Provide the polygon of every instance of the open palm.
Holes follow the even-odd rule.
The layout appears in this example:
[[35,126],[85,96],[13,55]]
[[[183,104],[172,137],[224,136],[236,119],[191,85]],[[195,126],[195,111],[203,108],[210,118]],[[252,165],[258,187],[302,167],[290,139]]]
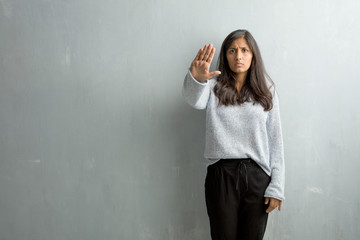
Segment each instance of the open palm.
[[204,48],[199,50],[191,65],[190,70],[190,71],[192,75],[196,80],[201,81],[201,82],[209,79],[217,75],[222,74],[220,73],[222,72],[218,71],[209,72],[210,67],[215,51],[215,49],[212,45],[212,44],[208,44],[204,46]]

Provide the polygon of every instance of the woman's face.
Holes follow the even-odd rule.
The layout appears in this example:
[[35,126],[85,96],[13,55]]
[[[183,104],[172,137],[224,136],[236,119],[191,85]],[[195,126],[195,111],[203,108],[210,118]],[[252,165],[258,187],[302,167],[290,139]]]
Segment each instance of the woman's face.
[[230,69],[236,74],[240,74],[245,73],[247,72],[251,65],[253,54],[245,38],[238,38],[232,42],[226,53],[226,55]]

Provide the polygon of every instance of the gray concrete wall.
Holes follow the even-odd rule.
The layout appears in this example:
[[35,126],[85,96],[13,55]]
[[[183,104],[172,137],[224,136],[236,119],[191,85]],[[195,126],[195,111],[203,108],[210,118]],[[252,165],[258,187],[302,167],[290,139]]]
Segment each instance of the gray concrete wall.
[[359,41],[360,33],[359,0],[234,1],[178,1],[52,0],[0,0],[0,240],[47,240],[184,239],[210,239],[209,226],[205,205],[203,184],[206,172],[203,163],[205,112],[193,109],[182,100],[181,91],[184,76],[198,49],[207,43],[213,43],[218,50],[225,36],[235,29],[244,28],[250,30],[260,46],[267,70],[275,82],[279,93],[285,150],[286,170],[286,198],[282,212],[271,213],[265,239],[290,240],[305,239],[360,239],[359,215],[360,121]]

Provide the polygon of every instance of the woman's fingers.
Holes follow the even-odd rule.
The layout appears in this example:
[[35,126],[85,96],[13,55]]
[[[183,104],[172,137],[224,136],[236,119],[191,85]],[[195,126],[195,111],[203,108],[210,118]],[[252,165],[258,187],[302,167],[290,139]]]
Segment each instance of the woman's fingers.
[[276,208],[276,206],[273,202],[273,201],[270,200],[270,202],[268,208],[266,209],[266,213],[270,213],[272,211]]
[[206,52],[207,46],[206,44],[202,50],[201,48],[201,53],[198,60],[201,61],[203,60]]
[[206,44],[204,47],[199,50],[195,58],[194,57],[194,61],[205,61],[209,63],[211,63],[212,60],[215,52],[215,48],[211,45],[213,44]]
[[216,75],[220,75],[222,73],[219,71],[215,71],[210,73],[209,74],[209,78],[212,78],[216,76]]
[[210,45],[207,45],[206,49],[204,49],[205,54],[204,52],[204,58],[202,60],[207,62],[209,57],[211,54],[212,48],[212,44],[208,44]]
[[205,61],[205,60],[207,57],[208,45],[205,45],[202,56],[201,60],[204,61]]
[[200,59],[200,56],[202,52],[202,49],[200,49],[195,57],[193,61],[196,61]]
[[212,47],[210,54],[207,60],[205,60],[209,63],[211,63],[214,55],[215,53],[215,49],[216,48]]
[[266,210],[267,213],[269,213],[274,210],[274,209],[278,207],[280,212],[281,208],[281,202],[282,204],[281,200],[280,200],[273,198],[265,198],[265,204],[268,204],[269,205],[267,209]]

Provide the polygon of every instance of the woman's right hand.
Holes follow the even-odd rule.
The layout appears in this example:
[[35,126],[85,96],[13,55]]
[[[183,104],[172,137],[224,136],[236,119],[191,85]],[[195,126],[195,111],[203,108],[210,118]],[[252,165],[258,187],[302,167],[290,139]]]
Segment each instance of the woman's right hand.
[[197,54],[191,65],[190,70],[191,73],[194,78],[199,81],[202,82],[211,78],[217,75],[222,74],[220,73],[222,72],[218,71],[209,72],[210,66],[215,52],[215,48],[210,44],[206,44],[203,49],[200,49]]

